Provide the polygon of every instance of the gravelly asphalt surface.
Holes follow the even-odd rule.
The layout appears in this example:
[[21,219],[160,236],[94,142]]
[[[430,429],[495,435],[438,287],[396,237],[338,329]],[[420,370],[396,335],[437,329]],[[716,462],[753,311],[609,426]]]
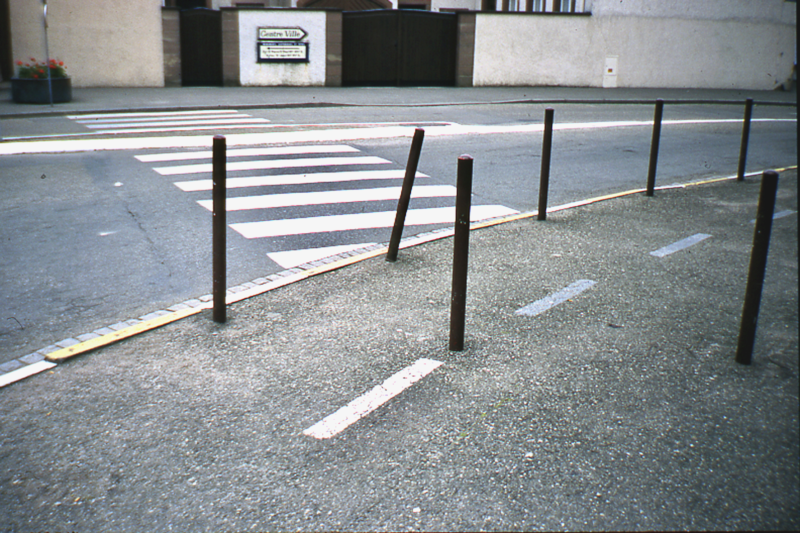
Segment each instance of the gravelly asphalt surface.
[[[758,179],[724,182],[620,198],[551,214],[544,223],[528,219],[471,232],[465,351],[448,352],[452,238],[402,250],[395,265],[377,257],[232,305],[226,325],[216,325],[209,311],[83,356],[0,391],[0,512],[3,531],[490,530],[796,529],[800,527],[800,437],[798,433],[798,288],[796,171],[781,175],[777,209],[795,212],[775,221],[753,365],[734,363],[759,187]],[[428,376],[332,438],[319,441],[301,432],[422,357],[444,363]],[[539,316],[521,317],[514,311],[582,279],[595,281],[591,288]],[[712,235],[694,246],[659,259],[649,252],[698,233]]]

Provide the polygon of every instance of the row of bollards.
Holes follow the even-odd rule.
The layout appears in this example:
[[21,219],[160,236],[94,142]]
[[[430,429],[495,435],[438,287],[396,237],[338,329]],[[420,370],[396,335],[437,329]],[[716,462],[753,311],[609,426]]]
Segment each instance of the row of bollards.
[[[736,358],[737,363],[750,364],[751,360],[764,277],[777,188],[778,174],[768,170],[763,175],[754,240]],[[451,315],[449,349],[453,351],[463,351],[464,345],[473,159],[466,154],[458,158],[451,305]],[[226,320],[226,139],[221,134],[213,137],[212,190],[213,320],[223,324]],[[389,262],[396,261],[424,137],[424,130],[418,127],[414,133],[392,233],[386,257]],[[537,220],[546,220],[553,130],[554,110],[548,107],[545,111]],[[653,197],[664,103],[660,98],[656,103],[646,193]],[[743,180],[753,102],[747,99],[737,179]]]

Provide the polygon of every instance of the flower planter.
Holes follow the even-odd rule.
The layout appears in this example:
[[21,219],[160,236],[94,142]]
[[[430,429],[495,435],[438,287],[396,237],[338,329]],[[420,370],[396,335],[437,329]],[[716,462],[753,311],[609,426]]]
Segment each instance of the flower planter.
[[[13,101],[17,103],[49,104],[51,102],[50,97],[50,91],[47,79],[17,78],[11,78],[12,97]],[[65,77],[63,78],[52,78],[52,103],[58,103],[69,102],[72,98],[71,78]]]

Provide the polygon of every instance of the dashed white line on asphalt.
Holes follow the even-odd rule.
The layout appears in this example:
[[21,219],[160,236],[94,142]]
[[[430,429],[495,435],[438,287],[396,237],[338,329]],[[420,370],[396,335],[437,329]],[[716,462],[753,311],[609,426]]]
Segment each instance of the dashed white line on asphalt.
[[39,361],[39,362],[28,365],[0,376],[0,387],[2,387],[39,373],[43,372],[56,366],[56,364],[48,361]]
[[661,258],[694,245],[702,241],[711,237],[711,235],[700,233],[694,235],[681,240],[660,249],[650,252],[650,255]]
[[517,310],[515,314],[530,317],[536,316],[574,297],[592,286],[597,282],[590,280],[578,280],[561,290],[546,297]]
[[[773,220],[775,220],[789,216],[796,213],[796,211],[790,210],[784,210],[773,214]],[[756,219],[752,219],[749,223],[753,224],[756,222]]]
[[395,374],[379,385],[304,431],[303,434],[319,439],[331,438],[370,413],[405,390],[443,364],[438,361],[423,358],[418,360],[412,365]]

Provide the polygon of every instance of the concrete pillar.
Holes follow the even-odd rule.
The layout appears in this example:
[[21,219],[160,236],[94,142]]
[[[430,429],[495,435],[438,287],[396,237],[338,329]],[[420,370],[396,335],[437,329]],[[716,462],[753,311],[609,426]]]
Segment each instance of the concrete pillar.
[[343,48],[342,15],[342,11],[328,11],[326,14],[326,56],[325,79],[325,86],[333,86],[338,87],[342,85],[342,52]]
[[162,37],[164,72],[164,83],[165,87],[174,87],[182,85],[181,68],[180,23],[180,10],[176,8],[165,8],[162,8]]
[[473,86],[473,77],[475,46],[476,12],[457,12],[457,38],[456,61],[456,86],[461,87],[469,87]]
[[239,11],[235,8],[221,8],[222,16],[222,40],[223,86],[240,86],[240,61],[239,38]]

